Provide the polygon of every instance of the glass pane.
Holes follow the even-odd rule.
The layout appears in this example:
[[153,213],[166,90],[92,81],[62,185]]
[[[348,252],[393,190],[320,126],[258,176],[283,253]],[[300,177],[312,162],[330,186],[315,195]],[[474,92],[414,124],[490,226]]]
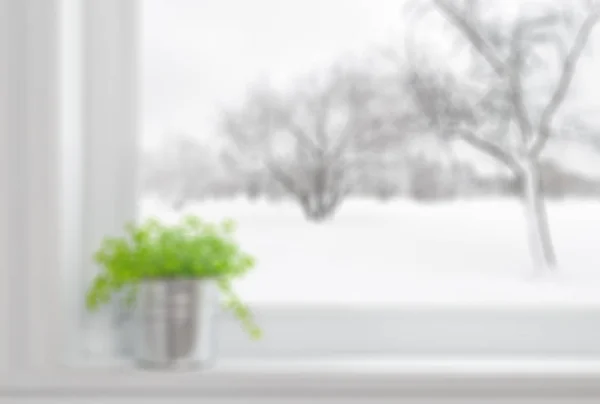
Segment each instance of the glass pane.
[[498,2],[494,1],[285,0],[143,0],[143,61],[142,218],[153,215],[169,220],[190,211],[212,221],[228,217],[237,221],[239,243],[258,259],[255,270],[235,285],[244,300],[253,305],[378,305],[401,307],[414,304],[514,306],[595,305],[600,302],[600,260],[597,243],[600,221],[600,138],[597,134],[600,82],[597,78],[600,37],[589,18],[592,12],[585,1],[575,6],[549,1]]

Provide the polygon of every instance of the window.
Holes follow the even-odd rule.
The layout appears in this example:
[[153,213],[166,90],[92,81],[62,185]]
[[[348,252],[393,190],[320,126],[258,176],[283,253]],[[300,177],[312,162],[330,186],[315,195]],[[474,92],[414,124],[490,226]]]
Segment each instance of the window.
[[[454,65],[454,50],[424,45],[440,38],[411,26],[412,37],[395,31],[394,21],[404,18],[395,2],[348,2],[343,6],[313,2],[290,2],[289,10],[274,2],[260,5],[281,9],[273,33],[251,15],[260,9],[256,3],[145,0],[141,15],[133,2],[64,0],[60,15],[55,1],[37,9],[25,0],[11,4],[10,40],[1,42],[2,79],[9,91],[0,97],[3,132],[21,135],[1,137],[7,168],[0,179],[1,194],[7,196],[2,221],[10,224],[1,244],[8,304],[0,310],[0,324],[11,325],[0,353],[9,367],[54,369],[58,363],[86,363],[128,354],[117,335],[126,329],[127,319],[112,314],[91,320],[77,303],[93,269],[86,258],[105,234],[118,231],[125,220],[165,204],[188,203],[180,209],[196,209],[209,216],[232,215],[241,222],[241,236],[262,262],[254,276],[237,285],[256,310],[268,336],[260,343],[247,342],[233,323],[223,320],[221,354],[223,358],[338,358],[449,357],[594,358],[599,352],[598,340],[594,237],[597,215],[596,169],[583,162],[596,156],[593,97],[593,56],[583,52],[570,89],[539,162],[522,156],[500,140],[520,141],[523,128],[544,118],[545,97],[523,100],[534,105],[524,118],[504,86],[514,89],[514,76],[503,76],[506,61],[519,61],[532,72],[532,92],[546,72],[535,57],[522,59],[525,48],[501,48],[507,22],[498,18],[490,27],[489,46],[500,52],[486,58],[464,51]],[[291,112],[310,115],[310,103],[335,74],[341,74],[341,88],[342,108],[331,116],[338,142],[344,139],[344,122],[375,132],[386,141],[384,149],[366,147],[360,133],[349,137],[345,156],[355,166],[338,209],[322,212],[333,198],[302,194],[317,182],[315,156],[303,148],[300,138],[287,135],[271,146],[281,161],[296,165],[269,167],[263,158],[254,170],[231,171],[227,164],[246,156],[228,153],[227,133],[219,133],[219,150],[212,149],[210,126],[224,115],[212,115],[213,107],[221,107],[235,123],[266,103],[270,112],[280,112],[277,123],[298,117],[282,107],[302,105]],[[186,53],[209,52],[211,43],[189,34],[203,15],[213,13],[215,30],[241,30],[227,49],[252,50],[235,42],[249,36],[264,47],[255,63],[277,68],[268,41],[298,39],[312,45],[288,57],[308,60],[298,71],[266,70],[266,77],[236,65],[223,64],[238,81],[221,94],[224,79],[194,79],[197,67],[187,65]],[[532,262],[552,263],[547,249],[536,236],[530,245],[546,254],[530,257],[522,198],[534,209],[542,205],[537,193],[519,198],[538,173],[540,177],[558,263],[556,272],[531,279]],[[203,153],[202,166],[191,168],[212,174],[188,189],[189,172],[176,165],[165,191],[152,170],[169,168],[168,152],[154,160],[153,145],[176,151],[179,141],[194,141],[185,151]],[[573,12],[568,18],[537,18],[544,8],[535,8],[530,21],[542,32],[533,39],[553,48],[554,23],[570,33],[591,14]],[[454,9],[435,8],[421,20],[464,45],[462,32],[440,16],[453,16]],[[498,112],[513,113],[504,138],[492,137]],[[195,87],[215,85],[216,105]],[[159,53],[155,46],[172,53],[159,64],[147,64]],[[243,94],[248,83],[260,102],[244,102]],[[537,151],[538,146],[544,126],[525,143]],[[141,124],[136,118],[136,99],[140,96],[144,105]],[[487,68],[462,75],[475,59]],[[229,13],[227,6],[248,7],[247,13]],[[138,66],[138,38],[147,40]],[[586,49],[595,46],[597,34],[591,31]],[[489,18],[493,8],[469,18]],[[337,47],[330,31],[349,47]],[[429,112],[422,100],[438,100]],[[274,247],[289,254],[288,259],[273,254]],[[313,46],[323,45],[323,53],[315,57]],[[297,98],[278,100],[296,89]],[[23,29],[25,21],[34,21],[32,30]],[[324,20],[315,23],[317,6]],[[356,115],[347,112],[359,102]],[[387,51],[400,42],[398,53]],[[139,146],[134,134],[143,133]]]
[[[143,96],[141,214],[168,214],[193,211],[212,218],[231,216],[240,222],[240,238],[259,258],[257,271],[238,284],[239,290],[260,312],[270,335],[264,343],[246,342],[232,327],[223,335],[223,356],[424,355],[578,355],[585,344],[581,320],[597,307],[596,255],[593,247],[598,225],[599,150],[593,140],[596,104],[589,85],[596,61],[589,52],[599,46],[594,31],[575,42],[576,27],[587,21],[589,9],[565,10],[547,4],[518,10],[508,4],[474,11],[430,5],[417,12],[396,1],[304,2],[178,1],[146,0],[143,5]],[[571,346],[546,338],[553,324],[572,325]],[[459,21],[473,17],[477,34],[492,42],[479,51]],[[544,37],[560,28],[564,52],[556,55],[557,40]],[[577,58],[573,77],[562,65],[566,57]],[[517,51],[526,55],[520,65],[508,66]],[[548,17],[569,17],[575,25],[568,26]],[[511,100],[510,91],[517,88],[524,104]],[[521,157],[519,147],[531,148],[531,157]],[[569,83],[563,103],[560,85]],[[517,72],[519,83],[510,82],[511,71]],[[484,25],[500,15],[504,20],[488,26]],[[528,37],[516,38],[516,26]],[[290,337],[308,328],[300,340]],[[535,151],[546,134],[551,138]],[[455,12],[459,22],[446,21]],[[582,55],[571,53],[582,44]],[[536,65],[534,59],[552,55]]]

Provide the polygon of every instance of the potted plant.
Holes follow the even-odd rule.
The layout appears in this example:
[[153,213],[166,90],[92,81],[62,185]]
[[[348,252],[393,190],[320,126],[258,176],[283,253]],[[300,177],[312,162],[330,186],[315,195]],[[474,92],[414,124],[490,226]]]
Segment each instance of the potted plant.
[[100,267],[100,271],[93,280],[86,294],[86,308],[94,312],[101,306],[110,302],[116,294],[125,296],[126,303],[133,306],[135,322],[135,360],[140,367],[161,368],[199,366],[206,365],[213,354],[214,309],[218,304],[218,291],[226,309],[230,310],[253,339],[260,338],[260,330],[247,306],[241,301],[232,288],[232,281],[248,273],[255,265],[254,257],[241,250],[234,238],[235,223],[229,219],[215,224],[196,217],[189,214],[174,224],[166,224],[156,219],[149,219],[139,224],[130,223],[125,226],[125,234],[121,237],[105,237],[93,258]]

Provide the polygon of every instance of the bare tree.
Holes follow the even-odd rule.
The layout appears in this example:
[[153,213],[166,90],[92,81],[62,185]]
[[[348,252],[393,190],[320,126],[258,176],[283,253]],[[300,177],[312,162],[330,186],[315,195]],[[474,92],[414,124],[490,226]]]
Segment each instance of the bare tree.
[[240,108],[236,110],[228,110],[223,113],[222,129],[227,141],[226,153],[229,161],[235,160],[242,171],[264,170],[287,190],[300,204],[306,217],[313,221],[322,221],[332,216],[342,202],[352,191],[357,179],[357,175],[380,162],[386,150],[401,139],[402,127],[401,119],[386,113],[389,106],[377,91],[378,85],[376,77],[367,69],[337,65],[329,71],[297,83],[290,91],[276,90],[266,85],[254,89]]
[[[550,138],[555,135],[557,117],[569,91],[579,61],[594,28],[600,18],[600,8],[590,0],[554,2],[553,7],[535,8],[535,12],[519,12],[508,21],[497,16],[498,7],[510,4],[504,2],[477,0],[429,0],[427,12],[434,11],[450,25],[451,31],[443,30],[445,36],[456,33],[455,51],[468,50],[470,57],[468,75],[477,80],[457,80],[456,74],[437,65],[442,74],[436,74],[432,68],[425,72],[420,64],[411,68],[410,83],[418,105],[438,133],[451,134],[508,167],[519,179],[527,219],[530,247],[536,270],[549,271],[557,266],[542,192],[539,164],[541,155]],[[410,51],[415,49],[407,46],[409,57],[415,57]],[[552,83],[551,76],[558,78]],[[539,91],[550,88],[550,92]],[[511,5],[528,3],[524,1]]]

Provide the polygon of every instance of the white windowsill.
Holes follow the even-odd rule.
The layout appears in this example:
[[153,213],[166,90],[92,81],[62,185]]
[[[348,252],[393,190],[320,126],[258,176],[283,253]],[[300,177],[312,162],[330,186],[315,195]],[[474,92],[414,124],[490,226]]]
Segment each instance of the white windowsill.
[[13,375],[0,383],[0,396],[150,396],[173,397],[246,397],[291,396],[354,397],[358,396],[381,397],[464,397],[469,396],[514,397],[600,397],[600,361],[549,359],[522,360],[505,358],[484,360],[446,359],[393,360],[389,359],[359,360],[222,361],[212,370],[193,372],[141,371],[124,362],[97,363],[62,369],[46,373]]

